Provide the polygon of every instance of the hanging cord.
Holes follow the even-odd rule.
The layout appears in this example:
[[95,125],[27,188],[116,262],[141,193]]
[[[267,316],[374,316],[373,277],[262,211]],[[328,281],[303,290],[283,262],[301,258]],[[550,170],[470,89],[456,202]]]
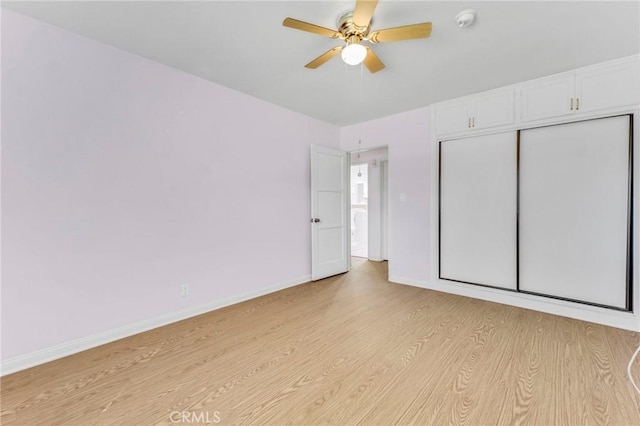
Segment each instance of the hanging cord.
[[635,382],[631,373],[631,368],[633,364],[635,359],[638,355],[640,352],[640,346],[638,346],[638,347],[632,356],[629,362],[627,369],[628,376],[633,386],[638,394],[640,394],[640,389],[638,386]]
[[361,149],[361,140],[359,140],[358,143],[358,151],[357,155],[358,165],[358,172],[357,176],[360,177],[362,176],[361,169],[361,163],[359,162]]

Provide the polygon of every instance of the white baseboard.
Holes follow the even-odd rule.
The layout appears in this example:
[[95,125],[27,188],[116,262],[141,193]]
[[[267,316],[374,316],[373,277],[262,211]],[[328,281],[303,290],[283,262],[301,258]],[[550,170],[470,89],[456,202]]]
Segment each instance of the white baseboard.
[[468,284],[439,280],[432,282],[395,276],[389,276],[389,282],[407,285],[494,302],[581,320],[634,331],[640,331],[640,314],[636,312],[626,312],[573,302],[520,293],[511,292]]
[[9,374],[42,364],[108,343],[156,328],[192,317],[218,309],[308,282],[311,280],[311,276],[305,276],[300,278],[291,280],[257,290],[236,295],[201,306],[186,309],[154,318],[141,321],[74,340],[1,361],[0,366],[0,377]]

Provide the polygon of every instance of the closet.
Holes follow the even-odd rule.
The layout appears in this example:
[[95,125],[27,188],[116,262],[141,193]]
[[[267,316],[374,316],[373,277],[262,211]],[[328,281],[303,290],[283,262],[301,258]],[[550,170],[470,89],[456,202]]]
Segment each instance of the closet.
[[632,115],[623,115],[474,137],[440,141],[439,146],[439,230],[439,279],[512,290],[630,311],[631,237]]
[[[637,75],[639,60],[637,55],[434,105],[432,115],[435,126],[433,147],[437,150],[436,226],[437,244],[435,251],[437,289],[525,306],[531,305],[552,312],[570,313],[580,318],[592,318],[638,330],[638,286],[634,274],[634,118],[637,114],[640,97]],[[485,108],[494,109],[494,127],[473,127],[474,117]]]

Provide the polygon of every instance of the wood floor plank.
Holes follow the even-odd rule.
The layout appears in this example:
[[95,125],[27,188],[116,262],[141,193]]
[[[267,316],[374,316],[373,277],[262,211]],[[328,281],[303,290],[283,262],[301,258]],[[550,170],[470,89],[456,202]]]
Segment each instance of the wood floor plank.
[[[533,425],[640,424],[640,399],[626,376],[626,365],[640,341],[640,334],[518,308],[388,282],[386,264],[355,259],[351,273],[295,287],[156,329],[1,378],[1,420],[3,425],[172,424],[175,413],[219,419],[219,424],[365,425],[514,424]],[[632,367],[640,382],[640,359]]]

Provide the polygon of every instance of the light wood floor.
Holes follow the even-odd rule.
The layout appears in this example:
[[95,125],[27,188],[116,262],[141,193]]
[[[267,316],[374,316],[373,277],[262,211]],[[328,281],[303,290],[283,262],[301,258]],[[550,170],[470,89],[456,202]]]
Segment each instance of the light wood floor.
[[[491,303],[386,282],[386,264],[354,259],[354,270],[348,274],[292,288],[142,334],[2,378],[2,424],[53,425],[121,424],[126,425],[171,424],[185,411],[190,421],[219,421],[220,425],[244,424],[275,425],[351,424],[378,425],[405,424],[435,425],[452,424],[488,425],[501,424],[561,425],[609,424],[640,425],[640,401],[626,376],[626,366],[640,339],[637,333]],[[640,377],[640,362],[634,363],[634,375]]]

